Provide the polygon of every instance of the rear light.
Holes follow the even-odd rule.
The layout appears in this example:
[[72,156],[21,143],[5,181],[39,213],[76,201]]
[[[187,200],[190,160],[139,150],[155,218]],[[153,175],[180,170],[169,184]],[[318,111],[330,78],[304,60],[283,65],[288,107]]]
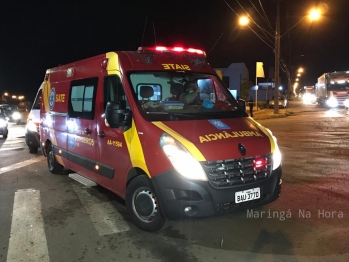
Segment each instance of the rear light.
[[206,54],[203,50],[191,48],[177,47],[172,47],[158,46],[155,46],[151,47],[140,47],[139,46],[138,51],[150,51],[169,52],[184,52],[197,54],[202,55],[206,55]]

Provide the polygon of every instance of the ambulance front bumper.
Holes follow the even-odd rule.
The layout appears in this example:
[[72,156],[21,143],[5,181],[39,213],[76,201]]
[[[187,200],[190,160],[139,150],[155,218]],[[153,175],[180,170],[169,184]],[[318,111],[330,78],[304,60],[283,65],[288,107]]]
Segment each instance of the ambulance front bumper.
[[[281,184],[282,168],[281,166],[275,170],[266,179],[245,184],[222,188],[213,187],[208,181],[199,181],[186,179],[180,175],[174,170],[170,170],[157,176],[152,179],[153,183],[162,212],[166,219],[171,220],[180,220],[188,218],[199,218],[212,216],[230,213],[234,211],[254,208],[272,202],[278,198],[281,192]],[[259,188],[259,198],[244,202],[236,203],[236,193],[258,188]]]

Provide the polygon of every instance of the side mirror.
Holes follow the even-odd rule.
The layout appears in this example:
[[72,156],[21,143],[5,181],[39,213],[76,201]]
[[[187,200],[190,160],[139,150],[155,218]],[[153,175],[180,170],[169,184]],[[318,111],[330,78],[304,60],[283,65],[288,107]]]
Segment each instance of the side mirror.
[[108,102],[105,111],[105,117],[110,127],[115,128],[122,127],[126,127],[130,126],[131,121],[131,111],[122,105],[122,101],[111,101],[113,102]]
[[246,112],[246,101],[242,99],[238,99],[238,102],[237,100],[239,108],[245,112]]

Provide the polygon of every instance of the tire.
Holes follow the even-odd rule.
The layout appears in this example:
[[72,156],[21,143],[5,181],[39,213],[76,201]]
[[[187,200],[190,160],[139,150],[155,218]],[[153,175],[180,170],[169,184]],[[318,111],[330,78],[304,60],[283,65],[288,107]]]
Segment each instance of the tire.
[[8,135],[8,133],[6,133],[6,136],[4,133],[3,138],[6,139],[7,139]]
[[130,183],[127,188],[126,194],[126,198],[125,202],[127,210],[136,226],[141,229],[148,232],[157,232],[165,228],[167,224],[167,222],[163,216],[154,190],[149,179],[145,175],[141,175],[133,179]]
[[37,154],[38,150],[38,147],[29,147],[29,153],[33,154]]
[[63,170],[63,166],[61,165],[56,161],[54,153],[52,149],[52,145],[50,144],[48,144],[47,151],[47,160],[49,171],[53,174],[61,174]]

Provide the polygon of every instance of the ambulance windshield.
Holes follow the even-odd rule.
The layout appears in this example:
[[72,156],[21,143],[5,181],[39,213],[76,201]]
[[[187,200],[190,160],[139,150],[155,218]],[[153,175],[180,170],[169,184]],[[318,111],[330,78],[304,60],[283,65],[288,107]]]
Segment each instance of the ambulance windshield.
[[226,118],[248,116],[239,107],[231,92],[224,86],[220,79],[213,75],[189,73],[184,71],[176,72],[167,72],[132,72],[129,77],[133,88],[135,99],[143,116],[149,121],[183,120],[192,119],[210,119],[226,117]]

